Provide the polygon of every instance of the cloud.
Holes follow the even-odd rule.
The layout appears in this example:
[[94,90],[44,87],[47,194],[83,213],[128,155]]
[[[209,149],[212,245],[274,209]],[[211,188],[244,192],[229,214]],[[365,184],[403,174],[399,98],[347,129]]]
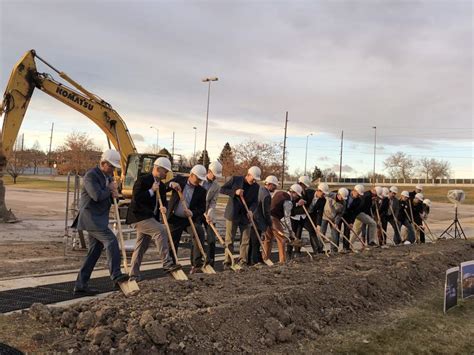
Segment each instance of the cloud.
[[131,134],[132,139],[137,142],[144,142],[145,140],[146,139],[142,136],[144,135],[138,134]]
[[[355,172],[355,169],[353,168],[349,165],[342,165],[342,172],[348,173]],[[339,172],[340,166],[339,164],[334,164],[330,169],[335,172]]]
[[317,159],[320,161],[328,161],[329,159],[330,158],[326,156],[322,156]]

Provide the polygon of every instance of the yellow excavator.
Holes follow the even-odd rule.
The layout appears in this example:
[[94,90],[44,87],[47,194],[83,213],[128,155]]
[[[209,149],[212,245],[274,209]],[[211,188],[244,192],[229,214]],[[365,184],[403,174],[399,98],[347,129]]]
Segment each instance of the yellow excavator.
[[[124,121],[111,105],[96,95],[87,90],[63,72],[58,70],[36,54],[35,50],[30,50],[20,59],[13,69],[7,85],[1,106],[1,113],[3,113],[3,125],[0,134],[0,180],[3,174],[7,159],[13,148],[29,103],[35,88],[39,89],[56,99],[83,114],[95,123],[105,134],[109,143],[113,145],[121,154],[121,193],[126,198],[131,197],[133,185],[138,176],[151,172],[154,160],[161,155],[155,154],[139,154]],[[50,68],[64,80],[75,88],[71,88],[53,79],[50,74],[37,72],[35,58]]]

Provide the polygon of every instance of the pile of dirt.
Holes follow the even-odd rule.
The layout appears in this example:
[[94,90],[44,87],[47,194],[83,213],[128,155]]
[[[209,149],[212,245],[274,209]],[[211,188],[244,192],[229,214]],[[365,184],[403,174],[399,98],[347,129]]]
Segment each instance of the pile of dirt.
[[196,275],[186,282],[165,279],[142,282],[140,295],[127,299],[118,292],[108,297],[78,304],[64,308],[50,308],[36,303],[25,315],[45,325],[46,330],[33,335],[39,349],[46,343],[58,351],[81,352],[135,352],[156,351],[171,353],[191,353],[254,352],[267,351],[279,344],[315,338],[342,325],[362,323],[374,315],[389,311],[390,307],[410,303],[425,290],[440,286],[446,269],[474,257],[474,246],[465,241],[447,241],[429,245],[400,246],[387,249],[375,249],[362,253],[327,257],[321,256],[312,261],[302,258],[283,266],[250,268],[238,273],[229,271],[213,275]]

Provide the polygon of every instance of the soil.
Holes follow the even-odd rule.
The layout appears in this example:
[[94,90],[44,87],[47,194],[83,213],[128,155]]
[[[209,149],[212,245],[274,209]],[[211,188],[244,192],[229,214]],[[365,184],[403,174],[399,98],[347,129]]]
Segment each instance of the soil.
[[14,332],[3,331],[1,338],[22,350],[107,353],[111,352],[126,353],[162,352],[171,353],[259,353],[292,348],[291,344],[315,340],[345,327],[366,324],[376,317],[382,317],[393,308],[410,305],[425,294],[434,290],[441,293],[446,269],[465,261],[474,259],[474,243],[461,240],[449,240],[432,244],[392,247],[388,249],[375,248],[363,253],[316,257],[312,262],[306,258],[300,258],[285,265],[253,267],[238,273],[227,271],[213,275],[193,274],[188,282],[178,282],[168,278],[141,282],[139,295],[127,298],[117,291],[107,297],[60,308],[49,308],[40,304],[18,314],[0,317],[0,324],[12,324],[22,330],[22,340],[14,336]]

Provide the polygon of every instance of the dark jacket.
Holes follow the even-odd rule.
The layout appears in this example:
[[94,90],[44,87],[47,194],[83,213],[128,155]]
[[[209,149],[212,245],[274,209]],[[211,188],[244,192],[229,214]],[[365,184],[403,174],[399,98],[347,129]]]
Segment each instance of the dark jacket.
[[389,199],[388,197],[384,197],[380,202],[379,207],[379,213],[381,218],[386,218],[388,213],[389,205]]
[[[305,189],[301,198],[306,201],[305,206],[308,209],[314,197],[315,191],[314,189],[308,188],[306,190]],[[298,206],[295,204],[292,210],[291,216],[299,215],[306,215],[304,210],[302,206]]]
[[112,181],[112,177],[106,177],[98,167],[96,167],[91,169],[85,174],[81,191],[79,206],[79,213],[72,226],[80,230],[104,230],[108,229],[109,219],[109,213],[112,202],[110,189],[107,186],[108,182]]
[[[353,224],[359,212],[361,201],[361,197],[353,198],[350,192],[350,195],[346,203],[346,208],[342,216],[348,224]],[[349,205],[350,199],[352,199],[352,201]]]
[[291,197],[289,193],[285,191],[277,191],[273,197],[271,201],[271,216],[278,219],[279,220],[285,217],[285,210],[284,205],[286,201],[290,201],[291,203]]
[[[193,214],[192,220],[197,223],[201,223],[204,219],[203,215],[204,215],[206,208],[206,199],[207,191],[202,186],[198,185],[194,187],[194,191],[190,202],[188,207]],[[168,204],[167,215],[168,219],[174,216],[174,212],[179,203],[181,203],[178,193],[173,189],[170,188],[169,185],[172,181],[178,183],[183,191],[186,184],[187,184],[188,178],[184,176],[177,176],[173,179],[167,183],[167,191],[172,191],[172,193]]]
[[421,225],[423,224],[422,219],[422,214],[424,210],[423,206],[424,206],[422,202],[420,202],[417,204],[416,204],[412,202],[413,217],[414,221],[417,225]]
[[[158,221],[160,216],[159,209],[159,204],[156,197],[156,193],[150,194],[150,190],[155,180],[155,179],[151,173],[139,177],[134,184],[132,198],[127,214],[126,223],[131,224],[136,223],[151,218],[156,218]],[[160,183],[159,188],[159,193],[164,206],[167,207],[166,192],[166,187],[164,183]],[[156,208],[157,214],[155,215],[154,213]]]
[[324,197],[320,197],[322,198],[318,198],[316,202],[309,211],[309,214],[311,218],[315,224],[320,226],[322,222],[322,219],[326,202],[326,198]]
[[370,216],[371,216],[372,206],[373,201],[372,198],[372,192],[370,191],[366,191],[361,198],[361,203],[359,207],[359,213],[364,213]]
[[[392,209],[393,211],[393,215],[395,219],[397,219],[399,215],[400,203],[398,199],[394,197],[393,199],[387,199],[389,200],[388,211],[387,213],[389,216],[392,215]],[[390,203],[392,204],[392,208],[390,210]]]
[[247,184],[243,176],[234,176],[222,186],[220,192],[225,195],[229,196],[229,197],[224,214],[225,219],[241,224],[249,224],[250,222],[248,219],[246,211],[239,196],[234,195],[237,189],[244,189],[244,198],[249,209],[253,212],[256,210],[258,203],[259,184],[255,183],[251,185]]
[[[405,220],[409,219],[408,220],[411,224],[411,218],[409,206],[409,200],[403,201],[400,198],[399,203],[399,212],[398,219],[402,224]],[[406,210],[406,214],[405,212]],[[408,218],[407,216],[408,214]]]
[[272,226],[271,213],[270,215],[271,203],[272,199],[270,193],[267,188],[262,186],[259,188],[258,199],[258,205],[255,211],[254,215],[254,219],[258,229],[261,231],[265,231],[267,228]]

